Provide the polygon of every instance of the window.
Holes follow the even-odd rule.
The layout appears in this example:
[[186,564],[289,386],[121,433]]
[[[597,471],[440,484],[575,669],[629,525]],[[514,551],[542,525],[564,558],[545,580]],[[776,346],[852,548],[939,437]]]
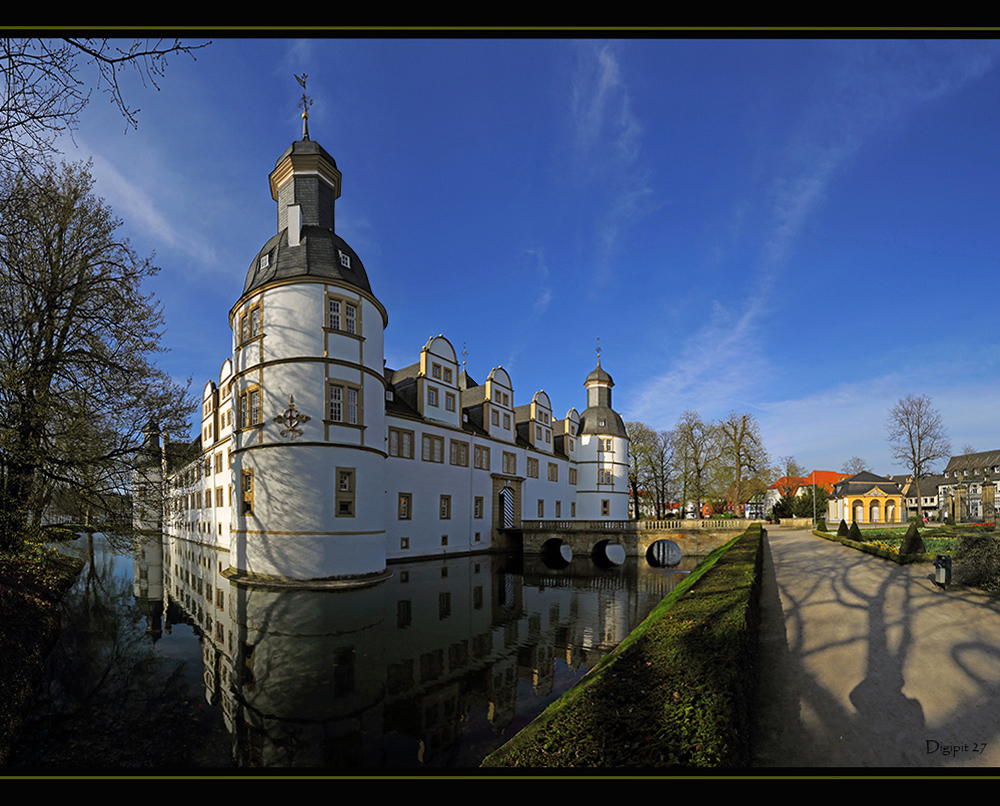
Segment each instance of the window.
[[357,304],[346,300],[334,297],[328,297],[327,306],[327,328],[356,336],[359,332],[358,319],[359,310]]
[[398,497],[398,520],[408,520],[412,519],[412,494],[408,493],[400,493]]
[[602,469],[604,468],[598,470],[598,485],[609,485],[613,484],[613,471],[610,469]]
[[476,446],[474,452],[474,464],[475,468],[479,469],[490,470],[490,450],[488,447]]
[[395,428],[388,428],[389,455],[402,458],[414,459],[414,432]]
[[240,343],[243,344],[261,335],[262,319],[262,307],[260,301],[243,312],[240,318]]
[[468,467],[469,459],[469,448],[468,443],[452,440],[450,441],[450,463],[457,466]]
[[223,489],[221,486],[216,488],[215,493],[215,507],[223,507]]
[[571,502],[571,511],[570,515],[572,519],[576,517],[576,511],[575,502]]
[[503,416],[503,428],[506,430],[510,430],[511,424],[510,415],[505,413]]
[[552,462],[548,463],[547,476],[548,480],[554,482],[558,481],[558,465]]
[[336,506],[335,513],[336,517],[354,517],[355,511],[355,470],[348,468],[336,468]]
[[439,514],[440,519],[450,519],[451,515],[451,495],[440,495]]
[[606,452],[612,452],[613,448],[613,440],[610,438],[599,438],[599,451]]
[[493,426],[499,426],[499,412],[495,409],[491,411],[491,421]]
[[445,367],[443,371],[443,378],[446,383],[452,383],[453,374],[450,368]]
[[242,470],[241,487],[241,506],[243,514],[253,514],[253,497],[254,493],[253,476],[253,469]]
[[561,501],[555,501],[555,516],[557,519],[561,517]]
[[343,267],[351,269],[351,256],[347,253],[342,250],[338,250],[338,254],[340,263]]
[[570,468],[568,472],[569,474],[569,484],[573,485],[577,485],[577,472],[576,468]]
[[243,428],[261,424],[261,395],[260,388],[255,385],[246,389],[240,396],[240,426]]
[[445,406],[446,410],[454,412],[456,409],[456,396],[452,393],[446,393],[445,397],[446,401]]
[[484,498],[480,496],[474,497],[474,518],[479,519],[483,519],[484,505]]
[[508,452],[503,452],[502,457],[502,472],[511,475],[516,474],[516,455]]
[[438,392],[437,387],[429,386],[427,390],[427,401],[428,405],[434,407],[438,407]]
[[440,437],[428,434],[424,434],[422,438],[422,460],[430,462],[443,463],[443,451],[444,439]]
[[530,457],[526,458],[526,476],[533,478],[538,478],[539,470],[539,465],[538,460]]
[[604,498],[601,502],[601,517],[608,517],[610,513],[610,501]]
[[537,505],[537,516],[540,520],[544,518],[544,500],[538,498]]
[[330,384],[329,389],[329,420],[333,422],[357,425],[361,423],[360,408],[360,390],[354,387],[338,384]]
[[535,432],[536,430],[536,440],[541,441],[542,437],[542,429],[540,426],[536,425]]
[[439,380],[442,378],[442,368],[440,364],[434,363],[432,365],[432,377]]

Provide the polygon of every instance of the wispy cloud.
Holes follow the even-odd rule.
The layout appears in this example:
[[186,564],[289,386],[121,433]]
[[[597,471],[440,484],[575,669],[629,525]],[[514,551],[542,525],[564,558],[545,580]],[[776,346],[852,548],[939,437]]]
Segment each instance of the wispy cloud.
[[575,130],[576,163],[588,182],[601,184],[604,206],[595,225],[599,241],[597,280],[606,280],[622,232],[635,219],[651,211],[655,203],[648,170],[642,159],[643,126],[633,109],[616,50],[614,45],[588,42],[580,45],[578,67],[571,85],[572,114]]
[[[960,88],[967,81],[983,75],[996,61],[997,47],[991,44],[973,53],[946,43],[876,42],[832,43],[828,71],[815,77],[813,101],[801,110],[777,159],[772,160],[771,179],[765,180],[762,201],[768,213],[761,237],[751,294],[717,306],[712,318],[687,340],[666,372],[651,379],[639,397],[637,412],[651,418],[673,417],[686,407],[725,408],[736,398],[760,400],[770,394],[761,382],[770,376],[772,360],[760,352],[761,327],[780,300],[780,287],[793,261],[803,230],[822,207],[831,187],[862,148],[909,123],[920,108]],[[875,405],[868,385],[837,389],[833,398],[855,393],[868,405]],[[845,406],[824,411],[835,422],[841,421]],[[818,399],[829,400],[829,393],[821,393]],[[723,308],[740,312],[719,313]],[[824,433],[838,434],[836,427]],[[745,202],[735,208],[745,210]]]

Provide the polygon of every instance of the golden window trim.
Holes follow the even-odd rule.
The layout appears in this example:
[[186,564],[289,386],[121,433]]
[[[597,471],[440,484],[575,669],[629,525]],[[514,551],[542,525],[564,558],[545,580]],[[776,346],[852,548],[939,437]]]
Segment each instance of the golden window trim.
[[[334,293],[327,290],[324,295],[323,330],[334,334],[355,337],[362,341],[364,329],[362,318],[362,307],[361,300],[341,294]],[[341,303],[341,310],[339,314],[342,324],[346,322],[347,318],[344,306],[349,305],[354,308],[354,333],[345,328],[331,327],[330,314],[330,301],[337,301]]]
[[[364,428],[364,387],[350,382],[327,378],[326,386],[326,409],[323,421],[324,425],[334,425]],[[342,419],[338,420],[332,418],[332,403],[330,396],[331,388],[339,388],[343,391],[341,403]],[[346,390],[353,390],[356,394],[356,422],[351,422],[345,419],[347,412]]]

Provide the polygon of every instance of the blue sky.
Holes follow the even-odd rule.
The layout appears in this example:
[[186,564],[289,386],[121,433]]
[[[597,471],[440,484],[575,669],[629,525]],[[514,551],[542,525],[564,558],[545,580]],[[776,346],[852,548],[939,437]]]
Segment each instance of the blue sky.
[[997,410],[1000,368],[1000,158],[1000,43],[990,40],[401,38],[221,39],[189,58],[174,57],[157,90],[129,79],[125,97],[140,110],[138,131],[127,131],[119,113],[96,92],[72,141],[60,143],[65,159],[92,159],[97,192],[110,203],[139,254],[154,253],[162,272],[150,289],[162,300],[167,324],[161,365],[199,394],[231,349],[227,314],[242,289],[249,262],[276,228],[276,213],[266,179],[277,158],[301,132],[295,74],[308,74],[310,135],[335,158],[344,178],[335,227],[363,259],[375,294],[389,311],[385,356],[390,368],[413,364],[428,337],[442,333],[467,354],[469,373],[480,382],[499,364],[511,372],[517,405],[544,388],[558,413],[585,406],[583,380],[595,364],[598,339],[621,415],[666,430],[689,408],[710,419],[735,409],[757,417],[772,457],[792,455],[808,469],[838,469],[851,455],[863,456],[877,473],[903,472],[890,458],[884,427],[887,411],[903,394],[929,394],[945,421],[954,447],[1000,448]]

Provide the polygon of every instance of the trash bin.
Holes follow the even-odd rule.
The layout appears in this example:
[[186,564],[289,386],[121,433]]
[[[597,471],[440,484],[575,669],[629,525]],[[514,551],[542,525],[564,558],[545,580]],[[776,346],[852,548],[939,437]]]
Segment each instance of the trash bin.
[[934,560],[935,574],[935,582],[943,587],[951,582],[952,559],[950,555],[946,554],[938,554]]

